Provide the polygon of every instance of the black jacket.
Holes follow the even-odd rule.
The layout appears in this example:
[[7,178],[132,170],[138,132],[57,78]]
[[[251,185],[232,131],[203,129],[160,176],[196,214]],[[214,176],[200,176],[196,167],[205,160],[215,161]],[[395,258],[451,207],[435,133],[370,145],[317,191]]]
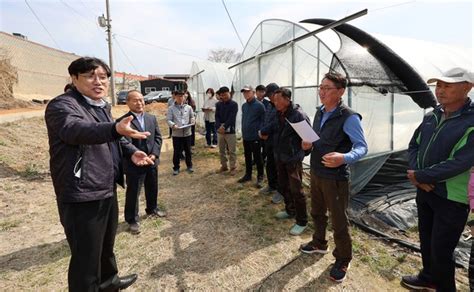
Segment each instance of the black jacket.
[[294,105],[291,103],[286,112],[282,113],[275,111],[275,122],[273,124],[273,130],[269,131],[272,135],[273,143],[273,150],[275,161],[284,163],[301,162],[311,151],[304,151],[301,146],[302,140],[300,137],[288,122],[295,123],[305,121],[310,125],[310,121],[306,114],[304,113],[299,105]]
[[[159,159],[161,151],[162,143],[162,136],[155,116],[144,112],[144,117],[145,129],[141,129],[139,121],[135,117],[131,122],[131,127],[139,131],[146,131],[150,132],[150,136],[147,137],[147,139],[135,139],[126,137],[127,140],[132,143],[135,147],[149,155],[153,154],[156,157],[155,164],[150,166],[138,166],[133,163],[129,157],[124,157],[124,173],[141,173],[146,172],[147,169],[151,167],[157,167],[159,163]],[[131,112],[129,112],[116,120],[119,122],[124,118],[134,114]]]
[[[50,167],[53,184],[58,202],[81,202],[99,200],[113,196],[115,184],[113,156],[110,143],[117,143],[121,153],[126,156],[130,156],[138,149],[116,132],[115,125],[110,114],[110,105],[107,109],[109,122],[101,122],[93,108],[88,104],[83,96],[78,91],[74,90],[57,97],[50,101],[46,109],[45,115],[50,147]],[[123,173],[120,166],[117,183],[123,185]],[[81,169],[80,174],[77,170]]]

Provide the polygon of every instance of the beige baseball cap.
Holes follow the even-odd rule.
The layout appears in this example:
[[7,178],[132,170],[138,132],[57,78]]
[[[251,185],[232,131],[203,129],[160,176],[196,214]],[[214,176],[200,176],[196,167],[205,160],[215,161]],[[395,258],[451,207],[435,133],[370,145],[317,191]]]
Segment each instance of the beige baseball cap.
[[463,68],[456,67],[449,70],[443,73],[442,76],[435,77],[428,79],[427,84],[439,81],[442,81],[448,83],[456,83],[465,82],[474,83],[474,73],[467,70]]

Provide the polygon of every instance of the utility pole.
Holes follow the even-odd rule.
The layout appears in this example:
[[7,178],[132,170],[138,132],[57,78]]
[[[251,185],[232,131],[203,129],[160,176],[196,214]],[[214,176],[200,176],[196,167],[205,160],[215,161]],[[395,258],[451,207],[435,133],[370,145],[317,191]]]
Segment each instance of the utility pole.
[[109,65],[111,72],[111,101],[113,106],[117,105],[116,104],[115,89],[115,75],[113,63],[112,41],[112,37],[111,22],[109,4],[109,0],[106,0],[106,19],[103,15],[98,18],[99,25],[106,28],[109,53]]

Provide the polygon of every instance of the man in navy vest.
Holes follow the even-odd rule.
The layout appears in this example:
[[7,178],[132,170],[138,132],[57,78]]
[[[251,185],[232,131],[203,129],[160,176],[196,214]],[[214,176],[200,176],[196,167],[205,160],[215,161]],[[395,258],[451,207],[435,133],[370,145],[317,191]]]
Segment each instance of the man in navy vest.
[[319,94],[322,105],[317,111],[313,123],[313,130],[319,135],[320,139],[312,143],[302,141],[302,149],[307,150],[312,148],[311,159],[311,214],[314,221],[314,232],[312,241],[300,247],[301,252],[310,254],[315,253],[325,254],[329,251],[326,238],[326,229],[328,221],[327,211],[330,211],[335,244],[333,256],[337,259],[330,272],[330,277],[333,281],[342,282],[346,275],[352,256],[352,243],[349,231],[349,224],[346,211],[349,199],[349,164],[353,164],[366,154],[368,150],[361,124],[361,116],[345,105],[342,99],[347,83],[346,78],[339,73],[327,73],[321,82],[319,90]]

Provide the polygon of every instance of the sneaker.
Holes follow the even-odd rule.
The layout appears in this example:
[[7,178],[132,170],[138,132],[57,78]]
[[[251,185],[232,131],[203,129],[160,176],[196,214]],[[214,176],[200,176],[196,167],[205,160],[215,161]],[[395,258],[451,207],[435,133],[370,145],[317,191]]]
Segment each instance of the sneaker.
[[350,262],[346,261],[338,260],[337,259],[330,271],[330,279],[338,283],[341,283],[345,279],[347,272],[350,267]]
[[257,179],[256,186],[255,184],[256,188],[261,189],[263,186],[263,179],[262,177],[258,177]]
[[239,183],[244,183],[248,181],[251,181],[251,177],[246,175],[244,176],[237,181]]
[[272,203],[277,204],[281,203],[284,199],[284,197],[277,191],[276,190],[272,198]]
[[209,147],[213,148],[217,148],[217,145],[214,144]]
[[300,235],[304,232],[307,227],[305,224],[305,226],[297,225],[299,224],[294,224],[290,230],[289,233],[292,235],[296,236]]
[[146,214],[149,216],[152,217],[166,217],[167,215],[167,213],[165,211],[157,209],[156,209],[151,212]]
[[300,250],[302,253],[309,254],[317,253],[322,254],[326,254],[329,252],[327,246],[322,246],[316,243],[309,242],[309,243],[301,245],[300,248]]
[[140,232],[140,228],[139,223],[132,223],[130,224],[129,225],[128,230],[129,230],[131,234],[139,234]]
[[194,170],[192,167],[188,167],[187,170],[187,172],[191,174],[192,172],[193,174]]
[[281,211],[277,213],[276,212],[275,218],[278,219],[282,220],[286,219],[290,219],[294,217],[295,216],[293,216],[289,214],[285,211]]
[[268,186],[264,188],[259,191],[260,194],[269,194],[275,191],[275,189],[274,189],[269,186]]
[[221,166],[220,169],[219,168],[216,172],[217,174],[225,172],[229,170],[227,167]]
[[179,169],[177,170],[173,170],[173,175],[175,176],[179,174]]
[[410,289],[417,290],[436,291],[436,289],[435,285],[427,281],[422,279],[421,280],[419,276],[403,276],[401,280],[401,285],[405,287]]

